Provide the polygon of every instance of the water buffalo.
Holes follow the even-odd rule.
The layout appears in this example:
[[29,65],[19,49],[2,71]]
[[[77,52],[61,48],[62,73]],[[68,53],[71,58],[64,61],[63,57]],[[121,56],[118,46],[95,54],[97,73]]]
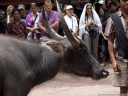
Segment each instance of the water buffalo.
[[60,19],[61,24],[64,31],[65,31],[66,37],[63,37],[59,35],[52,29],[48,23],[46,18],[45,15],[44,10],[42,13],[43,18],[43,22],[42,22],[51,38],[61,43],[61,44],[63,48],[63,62],[65,65],[64,67],[69,71],[74,73],[78,75],[84,76],[88,76],[93,78],[94,79],[99,79],[105,77],[107,77],[108,73],[108,72],[103,69],[95,58],[89,53],[87,48],[86,46],[81,39],[77,36],[73,37],[63,17],[63,15],[60,9],[60,7],[57,1],[57,0],[56,1],[57,9],[59,13]]
[[15,38],[0,35],[0,45],[1,43],[0,50],[0,96],[27,96],[27,95],[31,89],[33,87],[36,85],[46,81],[50,79],[56,75],[58,70],[62,65],[66,64],[67,68],[71,69],[72,72],[79,75],[83,75],[83,76],[87,75],[93,78],[94,79],[100,79],[108,76],[108,72],[104,70],[88,51],[86,46],[82,41],[82,40],[77,37],[73,37],[70,33],[68,28],[64,28],[67,30],[65,30],[67,37],[62,37],[53,32],[51,28],[48,24],[46,19],[44,15],[45,20],[44,18],[44,22],[46,25],[46,29],[48,30],[50,37],[55,39],[57,40],[51,40],[43,39],[43,43],[42,44],[30,42],[23,40],[19,40]]

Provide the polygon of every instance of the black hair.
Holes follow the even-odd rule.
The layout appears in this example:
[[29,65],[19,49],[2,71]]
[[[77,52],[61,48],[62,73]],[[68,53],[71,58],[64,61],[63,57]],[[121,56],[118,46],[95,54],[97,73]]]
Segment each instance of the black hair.
[[[87,18],[85,18],[85,22],[87,20],[88,21],[87,9],[87,6],[89,5],[90,7],[90,4],[87,5],[86,8],[86,13],[85,14]],[[94,16],[91,8],[92,17],[94,21]],[[92,9],[92,4],[91,7]]]
[[114,1],[112,1],[109,5],[110,8],[111,6],[112,5],[118,6],[116,5],[118,4]]
[[115,0],[119,3],[120,3],[120,0]]
[[16,11],[20,13],[19,10],[14,8],[11,13],[11,15],[15,15],[14,14]]
[[105,12],[104,8],[100,7],[99,8],[97,11],[98,15],[100,13],[100,9],[103,9],[104,13]]

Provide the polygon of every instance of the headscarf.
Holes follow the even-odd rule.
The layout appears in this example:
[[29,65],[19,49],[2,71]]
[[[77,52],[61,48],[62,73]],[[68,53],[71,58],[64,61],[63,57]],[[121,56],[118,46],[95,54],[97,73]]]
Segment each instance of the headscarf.
[[79,36],[82,38],[83,33],[89,34],[88,33],[85,29],[85,25],[86,21],[85,23],[86,10],[87,5],[91,5],[92,7],[92,11],[94,22],[98,25],[99,29],[99,33],[103,32],[102,31],[102,27],[100,19],[98,15],[91,4],[89,3],[87,3],[84,7],[84,8],[81,15],[79,25]]

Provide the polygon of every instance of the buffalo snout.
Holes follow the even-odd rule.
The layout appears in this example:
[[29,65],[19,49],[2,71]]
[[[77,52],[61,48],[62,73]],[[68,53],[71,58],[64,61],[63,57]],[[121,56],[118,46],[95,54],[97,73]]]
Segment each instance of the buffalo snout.
[[103,69],[94,69],[94,71],[92,75],[92,79],[97,80],[105,78],[109,76],[109,72],[107,70]]
[[109,76],[109,72],[107,70],[103,69],[102,72],[102,77],[105,78]]

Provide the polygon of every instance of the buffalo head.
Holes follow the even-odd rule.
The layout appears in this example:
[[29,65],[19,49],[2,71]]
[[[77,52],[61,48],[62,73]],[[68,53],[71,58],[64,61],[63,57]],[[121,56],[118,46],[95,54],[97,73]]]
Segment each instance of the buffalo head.
[[[62,47],[63,48],[63,52],[61,52],[63,56],[62,57],[63,64],[65,65],[66,70],[67,70],[74,73],[78,75],[84,76],[88,76],[92,78],[97,80],[98,79],[104,78],[108,76],[109,73],[101,67],[97,60],[90,54],[86,46],[81,39],[77,36],[73,37],[67,25],[66,24],[59,6],[58,1],[56,1],[58,13],[59,13],[60,21],[61,24],[64,31],[65,31],[66,37],[59,36],[50,26],[47,21],[45,15],[44,11],[42,12],[43,18],[43,22],[42,22],[44,27],[45,27],[50,37],[58,42],[59,42],[59,43]],[[60,52],[59,50],[58,52]]]

